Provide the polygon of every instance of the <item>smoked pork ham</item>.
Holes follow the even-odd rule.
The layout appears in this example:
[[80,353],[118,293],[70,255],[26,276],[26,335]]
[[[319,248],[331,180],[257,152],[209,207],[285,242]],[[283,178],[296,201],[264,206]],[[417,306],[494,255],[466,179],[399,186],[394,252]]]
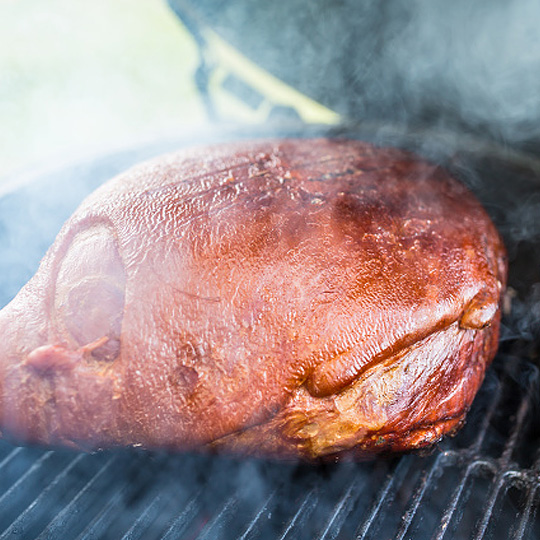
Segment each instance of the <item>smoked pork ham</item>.
[[211,450],[263,456],[314,459],[347,451],[359,457],[385,451],[401,451],[430,445],[461,424],[496,350],[506,268],[504,247],[490,219],[471,193],[442,169],[402,151],[349,140],[301,139],[247,142],[183,151],[146,162],[111,180],[86,199],[63,228],[32,279],[0,314],[0,426],[3,436],[25,442],[90,449],[132,445],[173,450]]

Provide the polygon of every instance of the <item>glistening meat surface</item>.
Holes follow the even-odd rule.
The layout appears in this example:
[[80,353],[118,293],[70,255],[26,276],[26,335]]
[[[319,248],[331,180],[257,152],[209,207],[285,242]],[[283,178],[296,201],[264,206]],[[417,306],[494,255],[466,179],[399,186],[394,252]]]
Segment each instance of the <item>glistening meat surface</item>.
[[0,430],[16,440],[89,449],[128,445],[185,450],[198,448],[259,455],[312,459],[345,451],[360,456],[391,450],[405,450],[430,445],[461,424],[496,350],[506,266],[503,244],[488,216],[470,192],[441,169],[401,150],[379,148],[358,141],[297,139],[248,142],[188,150],[143,163],[107,183],[86,199],[65,225],[33,278],[0,314]]

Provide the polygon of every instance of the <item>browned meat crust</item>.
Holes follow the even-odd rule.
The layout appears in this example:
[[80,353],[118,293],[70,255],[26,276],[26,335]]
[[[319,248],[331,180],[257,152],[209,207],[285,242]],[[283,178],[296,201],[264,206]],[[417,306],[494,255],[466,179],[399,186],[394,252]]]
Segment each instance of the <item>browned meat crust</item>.
[[460,424],[495,353],[506,270],[504,247],[491,221],[471,193],[441,169],[400,150],[379,148],[357,141],[317,139],[241,143],[180,152],[142,164],[109,182],[88,198],[65,225],[35,276],[0,315],[0,425],[4,434],[23,441],[88,448],[134,445],[182,450],[200,448],[269,456],[315,458],[349,450],[358,456],[389,450],[405,450],[430,445]]

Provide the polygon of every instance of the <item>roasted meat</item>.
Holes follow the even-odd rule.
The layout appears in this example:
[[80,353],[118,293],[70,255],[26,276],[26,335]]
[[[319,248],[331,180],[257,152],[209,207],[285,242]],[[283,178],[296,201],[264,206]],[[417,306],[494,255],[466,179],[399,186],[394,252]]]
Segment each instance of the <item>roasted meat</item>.
[[406,152],[350,140],[300,139],[257,141],[186,150],[146,162],[113,179],[87,198],[65,225],[34,276],[11,303],[0,312],[0,428],[3,435],[21,441],[86,449],[133,445],[174,450],[211,450],[276,457],[313,459],[345,452],[360,457],[384,451],[401,451],[430,445],[461,424],[497,348],[501,298],[506,280],[505,251],[498,233],[476,198],[444,170]]

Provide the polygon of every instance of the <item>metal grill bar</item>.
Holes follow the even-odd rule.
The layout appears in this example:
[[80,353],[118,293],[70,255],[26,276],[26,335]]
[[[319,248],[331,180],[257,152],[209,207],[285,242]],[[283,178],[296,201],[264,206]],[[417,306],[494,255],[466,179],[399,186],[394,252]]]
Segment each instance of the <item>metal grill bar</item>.
[[228,498],[219,511],[215,514],[214,518],[211,519],[197,538],[197,540],[211,540],[216,538],[219,532],[224,526],[228,518],[234,511],[237,507],[239,502],[238,494],[234,494]]
[[22,452],[22,448],[18,447],[11,451],[0,463],[0,472],[2,472],[2,470],[8,463],[12,461]]
[[68,478],[72,470],[83,460],[85,456],[81,454],[75,457],[54,479],[24,511],[4,532],[0,537],[1,540],[20,538],[28,538],[28,530],[33,524],[34,520],[37,521],[37,514],[43,511],[50,499],[51,492],[59,486],[64,481]]
[[333,540],[339,533],[345,521],[360,493],[360,487],[357,480],[353,478],[353,480],[341,498],[336,505],[325,526],[318,537],[318,540]]
[[279,540],[286,540],[286,538],[294,538],[294,536],[288,536],[293,534],[294,529],[301,526],[310,515],[317,504],[318,500],[318,487],[314,487],[308,491],[295,515],[291,519],[287,525]]
[[[463,491],[466,484],[473,471],[481,465],[478,461],[471,461],[467,453],[463,453],[462,458],[469,462],[462,476],[440,521],[439,526],[435,532],[434,536],[434,540],[442,540],[446,533],[459,503],[466,504],[466,500],[462,500]],[[469,450],[470,456],[477,455],[484,441],[491,421],[498,406],[502,398],[502,384],[497,384],[496,390],[493,395],[486,413],[482,419],[479,432]]]
[[525,504],[514,535],[514,540],[521,540],[525,535],[528,523],[532,520],[535,512],[534,504],[539,490],[538,486],[538,482],[540,479],[540,448],[537,452],[538,456],[535,461],[532,468],[532,473],[534,476],[533,480],[527,491],[527,496]]
[[123,535],[122,540],[135,540],[142,537],[145,533],[150,524],[157,516],[163,503],[163,495],[159,493],[145,506],[144,510],[127,532]]
[[464,489],[467,482],[473,471],[481,465],[477,462],[473,462],[467,466],[463,475],[462,475],[458,484],[452,495],[450,502],[444,513],[439,526],[434,535],[434,539],[441,540],[446,533],[449,525],[455,512],[459,502],[461,501],[463,506],[466,502],[465,497],[462,499]]
[[30,483],[35,480],[36,474],[42,470],[46,463],[53,454],[52,451],[45,454],[28,469],[24,475],[19,478],[0,498],[0,506],[5,514],[9,513],[27,491]]
[[478,434],[470,448],[472,452],[477,453],[480,449],[485,439],[491,421],[502,398],[502,385],[499,381],[492,396],[489,406],[482,420]]
[[478,526],[477,531],[474,537],[476,540],[480,540],[484,538],[487,530],[498,495],[501,489],[504,484],[504,479],[502,476],[498,476],[492,485],[488,499],[486,504],[483,510],[483,517],[481,521]]
[[[8,455],[14,451],[15,450],[11,447],[6,445],[0,445],[0,465]],[[1,466],[0,469],[1,471]]]
[[374,523],[377,516],[386,502],[387,504],[395,491],[395,487],[400,480],[398,480],[406,475],[411,466],[412,461],[408,455],[400,460],[396,468],[390,475],[376,498],[375,502],[369,514],[365,520],[356,536],[356,540],[365,540],[370,529]]
[[90,523],[83,532],[79,535],[78,540],[92,540],[98,538],[104,534],[107,528],[115,516],[115,512],[119,511],[122,505],[122,499],[127,487],[128,483],[127,479],[124,478],[123,482],[118,484],[111,494],[106,504],[97,515]]
[[434,477],[441,468],[449,456],[446,454],[439,454],[428,471],[424,476],[412,499],[411,504],[405,513],[402,521],[402,525],[395,540],[402,540],[405,536],[410,526],[419,507],[423,497],[431,483]]
[[522,401],[519,408],[515,423],[507,443],[506,444],[500,461],[501,467],[507,466],[509,462],[516,445],[518,437],[521,434],[525,419],[529,410],[531,397],[529,388]]
[[530,387],[521,402],[514,427],[511,432],[510,436],[499,461],[499,471],[495,479],[482,513],[483,517],[478,527],[475,537],[476,540],[480,540],[484,538],[489,524],[498,495],[505,482],[505,477],[507,473],[505,470],[509,463],[511,457],[516,445],[518,437],[521,432],[530,404]]
[[242,536],[237,539],[240,540],[247,540],[252,537],[258,525],[261,518],[265,515],[269,513],[270,509],[274,506],[277,490],[276,489],[270,493],[263,503],[254,517],[248,525]]
[[199,491],[192,499],[184,510],[177,516],[164,534],[161,540],[177,540],[181,537],[200,511],[201,503],[201,492]]
[[539,488],[533,487],[528,488],[526,503],[518,523],[515,533],[513,537],[514,540],[521,540],[524,536],[526,532],[527,526],[531,518],[531,514],[533,509],[534,502],[538,489]]
[[54,540],[63,537],[68,534],[68,530],[73,527],[78,519],[88,511],[93,501],[90,493],[101,479],[110,472],[112,465],[117,461],[114,455],[100,469],[81,489],[67,505],[61,510],[57,514],[55,518],[39,536],[37,540]]

